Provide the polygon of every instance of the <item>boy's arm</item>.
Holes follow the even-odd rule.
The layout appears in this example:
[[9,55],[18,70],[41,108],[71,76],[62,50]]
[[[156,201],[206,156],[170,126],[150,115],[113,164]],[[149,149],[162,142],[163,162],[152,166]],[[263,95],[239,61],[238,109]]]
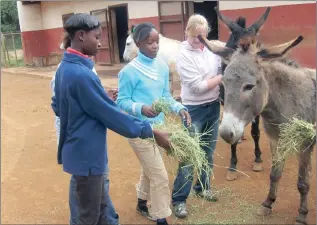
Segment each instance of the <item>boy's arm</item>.
[[104,126],[123,136],[130,138],[148,138],[153,137],[152,129],[149,123],[145,121],[144,122],[132,116],[126,114],[120,111],[119,107],[108,97],[101,84],[96,81],[89,75],[86,74],[79,77],[76,82],[74,90],[77,98],[84,111],[92,117],[104,124]]
[[134,102],[132,99],[132,94],[135,87],[137,83],[137,79],[133,75],[133,74],[125,72],[126,71],[121,71],[118,75],[119,80],[118,81],[118,90],[120,90],[118,93],[117,102],[118,106],[123,110],[130,114],[139,117],[143,116],[142,115],[142,108],[143,104],[142,103]]

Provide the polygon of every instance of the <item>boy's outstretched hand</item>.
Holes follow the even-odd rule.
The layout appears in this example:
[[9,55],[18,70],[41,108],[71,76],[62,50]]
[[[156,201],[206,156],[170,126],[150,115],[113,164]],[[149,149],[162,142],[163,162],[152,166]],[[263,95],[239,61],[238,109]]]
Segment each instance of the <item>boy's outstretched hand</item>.
[[169,141],[169,134],[166,132],[162,132],[157,130],[153,130],[154,137],[156,142],[159,146],[163,148],[167,151],[170,151],[171,149],[171,145]]

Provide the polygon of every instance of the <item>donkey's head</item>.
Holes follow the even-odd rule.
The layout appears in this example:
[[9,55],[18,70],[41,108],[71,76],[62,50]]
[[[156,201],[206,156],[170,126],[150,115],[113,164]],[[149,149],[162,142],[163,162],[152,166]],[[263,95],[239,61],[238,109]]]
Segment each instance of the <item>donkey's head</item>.
[[133,30],[135,26],[133,24],[131,27],[131,31],[130,29],[129,34],[126,40],[125,51],[124,49],[123,57],[124,61],[128,62],[130,61],[137,56],[137,54],[138,48],[133,39]]
[[249,27],[246,27],[246,19],[243,17],[238,17],[236,21],[231,20],[230,18],[223,15],[222,15],[217,7],[215,7],[215,10],[219,18],[229,29],[231,34],[226,44],[227,47],[235,49],[237,48],[237,45],[240,40],[251,36],[255,36],[258,35],[259,30],[261,29],[268,16],[271,9],[272,8],[268,7],[263,15],[255,22]]
[[221,124],[219,128],[220,135],[227,143],[234,144],[240,138],[246,125],[251,122],[253,118],[262,112],[263,108],[267,105],[269,92],[267,78],[263,75],[267,75],[266,71],[270,64],[275,61],[280,61],[285,57],[289,50],[302,41],[303,37],[301,36],[289,42],[280,45],[267,48],[262,47],[255,39],[253,35],[239,41],[237,50],[227,47],[215,46],[213,43],[202,37],[199,37],[203,44],[210,50],[221,57],[228,64],[224,72],[223,81],[225,92],[224,112]]

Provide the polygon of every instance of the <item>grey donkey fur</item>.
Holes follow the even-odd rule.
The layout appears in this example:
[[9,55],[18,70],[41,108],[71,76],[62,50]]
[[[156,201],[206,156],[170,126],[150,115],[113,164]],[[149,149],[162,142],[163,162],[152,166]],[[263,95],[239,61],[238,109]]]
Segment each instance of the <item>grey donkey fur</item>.
[[[270,147],[272,155],[272,166],[270,174],[270,189],[266,199],[259,210],[258,215],[268,215],[272,213],[272,206],[276,199],[278,186],[283,170],[285,162],[277,162],[275,157],[280,130],[278,125],[287,122],[287,118],[291,118],[296,115],[300,116],[304,120],[314,124],[316,121],[316,71],[312,69],[302,67],[294,62],[286,58],[288,51],[302,41],[303,37],[301,36],[287,43],[266,48],[256,41],[254,36],[249,36],[240,41],[238,50],[234,50],[227,47],[223,47],[215,46],[205,38],[199,37],[208,49],[222,57],[222,58],[228,65],[224,72],[223,82],[225,90],[225,94],[224,115],[219,130],[220,135],[226,142],[231,144],[238,140],[241,136],[244,128],[256,115],[260,114],[262,118],[265,131],[270,139]],[[300,194],[300,203],[296,220],[296,224],[306,224],[306,218],[308,213],[307,204],[307,197],[310,185],[311,159],[311,155],[314,149],[315,143],[312,146],[308,140],[298,155],[299,168],[298,170],[297,187]]]

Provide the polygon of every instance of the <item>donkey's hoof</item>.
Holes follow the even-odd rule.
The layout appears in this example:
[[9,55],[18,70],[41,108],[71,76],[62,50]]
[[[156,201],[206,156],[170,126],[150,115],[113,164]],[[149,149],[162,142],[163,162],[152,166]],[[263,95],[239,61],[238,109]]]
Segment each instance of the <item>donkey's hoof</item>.
[[263,163],[262,162],[260,163],[254,162],[253,169],[253,171],[258,172],[262,171],[263,169]]
[[307,225],[307,223],[305,222],[297,222],[296,220],[295,225]]
[[260,206],[262,207],[258,209],[257,214],[259,216],[266,216],[271,214],[272,213],[272,209],[262,206]]
[[307,223],[305,217],[304,217],[300,215],[296,217],[295,224],[298,225],[307,225]]
[[236,171],[232,171],[228,170],[226,177],[226,178],[228,181],[232,181],[237,179],[237,172]]

